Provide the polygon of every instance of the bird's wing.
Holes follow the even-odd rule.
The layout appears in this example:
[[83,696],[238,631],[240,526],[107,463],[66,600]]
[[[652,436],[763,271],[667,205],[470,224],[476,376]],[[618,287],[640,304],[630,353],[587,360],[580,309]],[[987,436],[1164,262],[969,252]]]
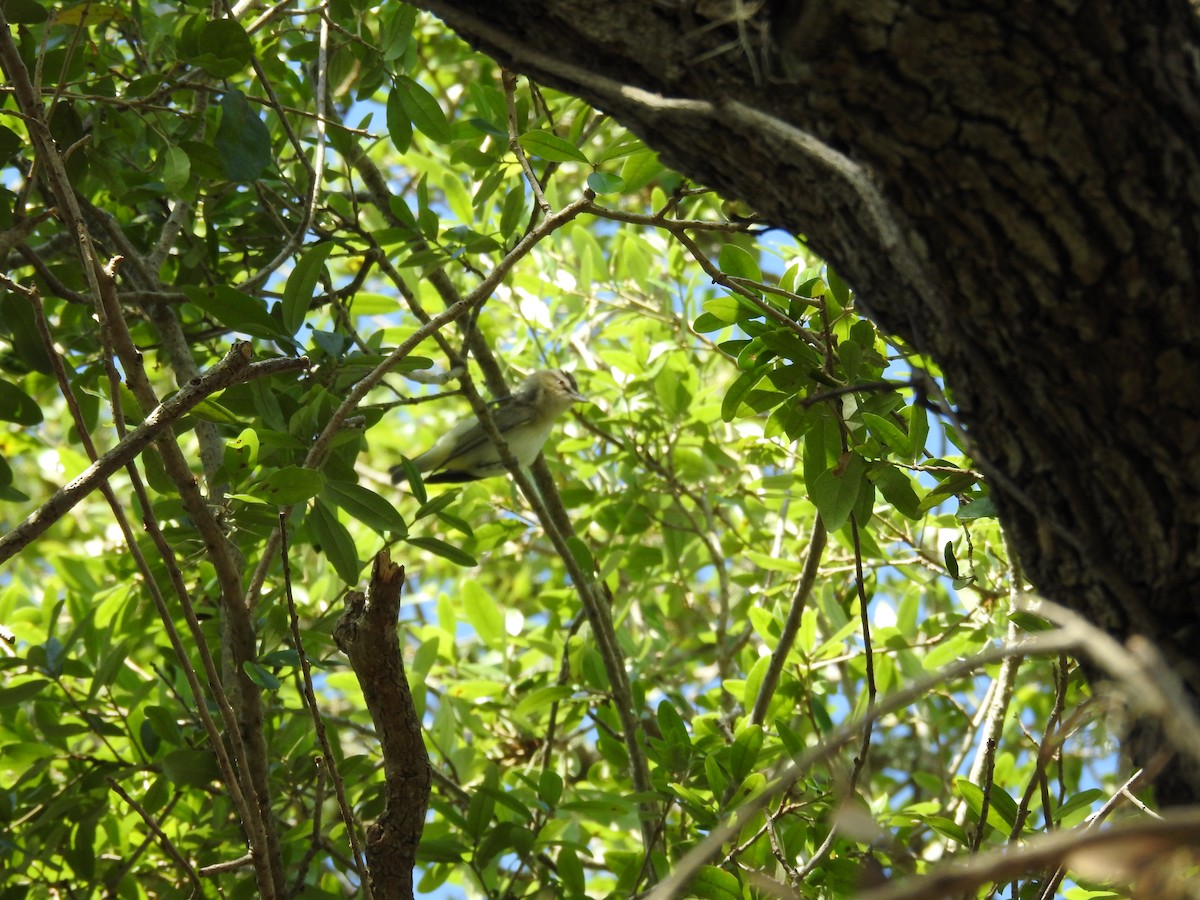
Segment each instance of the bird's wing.
[[[437,442],[435,446],[414,461],[422,471],[450,466],[455,461],[491,443],[478,420],[464,420]],[[510,399],[499,403],[491,412],[498,431],[502,433],[532,422],[538,414],[534,406],[526,402],[514,401]],[[428,464],[423,460],[429,456]]]
[[439,468],[455,451],[458,444],[465,438],[471,440],[473,431],[480,430],[477,422],[471,419],[462,419],[447,432],[440,437],[429,449],[417,456],[411,460],[419,471],[424,472]]

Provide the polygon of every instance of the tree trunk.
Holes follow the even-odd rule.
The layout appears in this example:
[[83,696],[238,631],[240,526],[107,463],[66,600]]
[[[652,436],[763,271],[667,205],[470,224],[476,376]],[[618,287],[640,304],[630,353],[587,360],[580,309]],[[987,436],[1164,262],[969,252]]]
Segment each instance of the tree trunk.
[[[767,220],[805,237],[857,289],[860,302],[881,325],[937,360],[1028,576],[1037,589],[1119,636],[1146,635],[1199,697],[1197,591],[1200,584],[1200,319],[1196,285],[1200,198],[1200,21],[1186,0],[1065,0],[959,3],[948,0],[622,0],[424,0],[420,2],[488,55],[543,82],[578,95],[621,120],[682,173],[752,205]],[[1160,800],[1180,803],[1200,796],[1200,772],[1178,764],[1160,782]]]

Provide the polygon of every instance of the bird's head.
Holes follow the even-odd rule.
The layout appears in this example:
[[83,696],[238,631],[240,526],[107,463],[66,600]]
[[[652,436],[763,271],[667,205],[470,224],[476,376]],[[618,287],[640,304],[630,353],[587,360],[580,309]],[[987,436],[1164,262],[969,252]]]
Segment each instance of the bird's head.
[[575,403],[586,401],[585,397],[579,392],[576,380],[571,373],[560,369],[535,371],[525,380],[516,392],[521,399],[532,404],[541,412],[557,417],[567,410]]

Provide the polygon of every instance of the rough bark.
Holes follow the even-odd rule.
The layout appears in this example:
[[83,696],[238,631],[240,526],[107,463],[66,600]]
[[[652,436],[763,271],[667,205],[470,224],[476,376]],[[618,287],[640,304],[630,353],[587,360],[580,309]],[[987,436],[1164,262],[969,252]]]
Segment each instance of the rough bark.
[[[1043,593],[1082,612],[1121,638],[1137,632],[1151,639],[1199,697],[1197,589],[1200,585],[1200,326],[1196,279],[1200,231],[1200,21],[1188,0],[1000,2],[864,0],[743,0],[421,0],[467,40],[506,65],[583,97],[636,131],[680,172],[750,204],[771,222],[802,235],[844,275],[881,325],[937,359],[1030,579]],[[1200,772],[1174,767],[1160,784],[1160,798],[1174,803],[1200,797]]]
[[385,549],[375,556],[368,594],[352,591],[345,598],[346,608],[334,629],[334,640],[348,657],[360,684],[379,739],[385,774],[383,815],[366,829],[366,853],[372,897],[381,900],[414,900],[413,871],[430,795],[432,773],[421,730],[421,722],[406,678],[397,628],[405,568],[395,565]]

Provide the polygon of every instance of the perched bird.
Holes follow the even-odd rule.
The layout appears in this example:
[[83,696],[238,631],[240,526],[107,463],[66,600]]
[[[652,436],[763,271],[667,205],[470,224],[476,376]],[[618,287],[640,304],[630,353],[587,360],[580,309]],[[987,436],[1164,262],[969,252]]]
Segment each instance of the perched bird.
[[[522,468],[531,465],[548,439],[556,419],[574,404],[584,400],[571,373],[558,369],[533,372],[510,397],[496,402],[492,407],[492,417],[511,454]],[[505,470],[497,447],[490,441],[476,418],[470,417],[459,422],[429,449],[412,460],[419,472],[434,472],[423,480],[428,484],[467,482],[503,474]],[[391,468],[392,481],[397,483],[405,477],[404,466]]]

